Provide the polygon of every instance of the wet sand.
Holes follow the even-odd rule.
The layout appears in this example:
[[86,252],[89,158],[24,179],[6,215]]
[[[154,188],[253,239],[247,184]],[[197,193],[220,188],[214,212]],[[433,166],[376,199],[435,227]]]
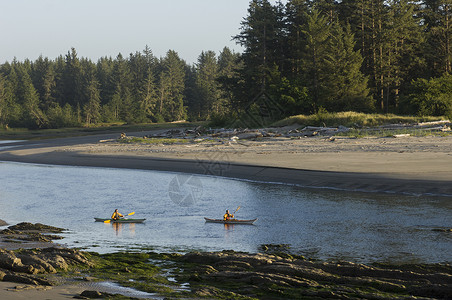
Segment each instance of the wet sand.
[[86,287],[75,285],[63,285],[50,287],[38,286],[33,286],[16,283],[0,281],[0,298],[3,300],[18,300],[23,299],[44,300],[53,299],[51,300],[70,299],[74,299],[74,296],[77,296],[86,289]]
[[329,188],[350,191],[401,193],[420,195],[438,195],[452,197],[452,136],[442,137],[364,138],[360,139],[340,138],[329,139],[320,137],[295,139],[285,138],[277,138],[261,139],[257,141],[245,140],[233,143],[222,140],[209,140],[199,143],[192,142],[168,145],[158,144],[124,144],[115,142],[110,135],[72,138],[65,145],[65,139],[38,142],[34,144],[0,150],[0,160],[30,163],[139,169],[192,173],[270,182],[286,183],[315,188]]

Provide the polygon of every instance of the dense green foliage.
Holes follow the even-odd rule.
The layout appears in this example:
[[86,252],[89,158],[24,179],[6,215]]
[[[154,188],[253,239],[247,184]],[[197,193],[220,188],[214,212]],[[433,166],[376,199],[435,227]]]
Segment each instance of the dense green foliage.
[[106,57],[99,59],[97,63],[85,58],[79,58],[75,49],[71,49],[65,57],[61,56],[52,61],[47,58],[40,57],[34,62],[27,60],[23,62],[14,61],[0,66],[0,127],[54,128],[84,126],[102,123],[128,123],[167,122],[183,120],[189,118],[193,120],[206,119],[213,113],[223,113],[231,96],[222,92],[217,79],[221,76],[231,77],[240,56],[225,48],[218,58],[214,52],[210,51],[200,54],[199,63],[192,67],[179,57],[175,51],[170,50],[164,58],[156,59],[147,46],[144,51],[132,54],[126,59],[120,54],[114,59]]
[[452,70],[452,1],[425,0],[421,1],[397,0],[291,0],[273,5],[267,0],[252,0],[235,39],[244,49],[241,55],[226,48],[217,56],[215,52],[207,51],[201,53],[196,63],[189,65],[173,50],[168,51],[165,57],[156,58],[148,47],[127,57],[120,54],[115,58],[105,57],[94,62],[86,58],[79,58],[75,49],[53,60],[41,56],[35,61],[12,61],[0,65],[0,127],[56,128],[116,122],[137,123],[189,120],[211,120],[217,124],[226,124],[239,117],[244,125],[259,125],[269,120],[297,114],[314,114],[320,111],[336,112],[350,111],[426,115],[452,115],[452,81],[449,74]]

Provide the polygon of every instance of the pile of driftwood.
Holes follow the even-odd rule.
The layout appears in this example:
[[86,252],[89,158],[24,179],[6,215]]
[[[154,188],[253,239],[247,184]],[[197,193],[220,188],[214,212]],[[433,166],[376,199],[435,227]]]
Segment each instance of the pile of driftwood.
[[[450,132],[452,123],[448,120],[441,120],[443,121],[425,122],[418,123],[412,124],[393,124],[383,125],[372,128],[365,128],[369,131],[398,130],[415,130],[435,132]],[[401,137],[406,137],[411,135],[408,132],[403,134],[395,134],[392,136],[396,138]]]
[[[291,138],[295,138],[321,136],[332,137],[339,133],[345,133],[352,129],[344,126],[332,127],[320,127],[308,126],[301,128],[297,124],[289,127],[254,129],[228,128],[214,129],[201,126],[190,129],[172,129],[153,134],[145,135],[144,138],[182,138],[199,140],[213,138],[235,140],[246,140],[260,138],[282,137]],[[438,131],[451,131],[451,122],[447,120],[445,121],[428,122],[412,124],[398,124],[384,125],[371,128],[361,128],[359,129],[370,131],[399,130],[407,130],[411,129],[415,130]],[[393,137],[409,136],[411,134],[397,134]],[[121,134],[121,138],[127,138],[125,134]]]
[[384,129],[385,130],[389,130],[410,129],[417,129],[429,131],[439,131],[446,132],[451,131],[451,122],[448,120],[444,120],[442,121],[428,122],[424,122],[413,124],[399,124],[383,125],[375,128],[375,129],[380,130]]

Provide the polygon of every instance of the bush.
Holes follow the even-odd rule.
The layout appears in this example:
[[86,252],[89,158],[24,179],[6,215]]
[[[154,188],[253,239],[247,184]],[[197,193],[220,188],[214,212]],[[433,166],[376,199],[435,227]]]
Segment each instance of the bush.
[[74,127],[79,125],[77,119],[73,111],[72,107],[67,103],[62,109],[60,105],[56,104],[49,108],[47,112],[47,116],[49,120],[49,128],[53,128]]
[[431,78],[430,80],[422,79],[418,79],[412,83],[413,91],[409,96],[410,103],[416,110],[418,115],[446,116],[450,118],[452,117],[452,75],[446,74],[438,78]]

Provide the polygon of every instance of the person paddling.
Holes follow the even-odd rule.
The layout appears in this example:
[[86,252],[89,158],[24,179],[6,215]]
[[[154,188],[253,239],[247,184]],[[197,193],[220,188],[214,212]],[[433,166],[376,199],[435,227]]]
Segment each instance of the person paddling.
[[226,210],[226,212],[223,218],[225,222],[226,221],[230,220],[234,218],[234,215],[230,213],[229,214],[229,210]]
[[112,213],[111,219],[116,220],[117,220],[124,217],[125,216],[118,212],[118,208],[117,210],[116,208],[113,214]]

